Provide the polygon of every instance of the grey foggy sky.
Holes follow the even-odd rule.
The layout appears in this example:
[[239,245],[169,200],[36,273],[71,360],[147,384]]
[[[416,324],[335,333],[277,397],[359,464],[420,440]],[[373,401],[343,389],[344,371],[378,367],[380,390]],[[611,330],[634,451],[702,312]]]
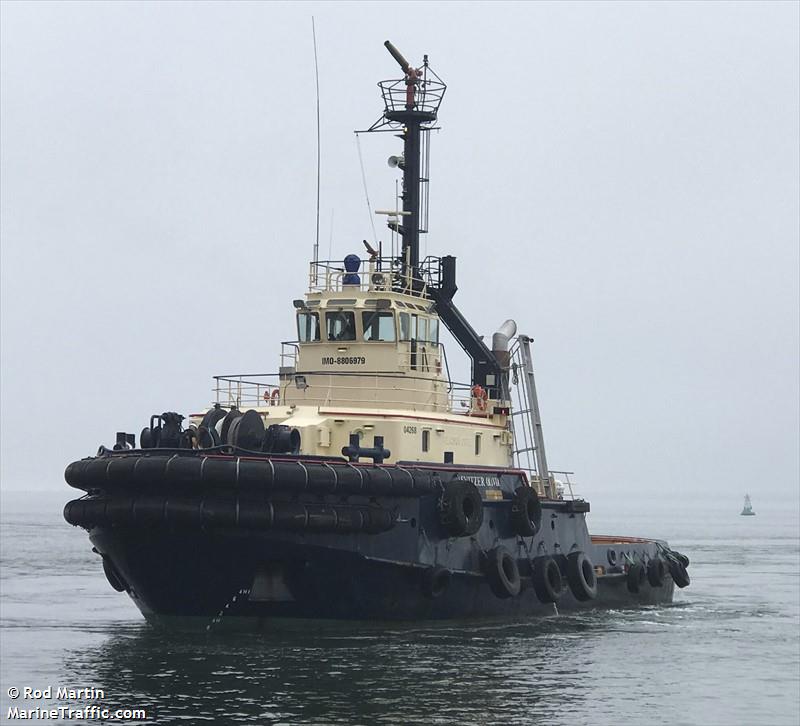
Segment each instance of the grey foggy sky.
[[[389,37],[413,63],[428,52],[432,67],[449,85],[433,144],[429,252],[459,256],[459,305],[480,332],[488,335],[509,316],[533,337],[550,466],[575,470],[587,498],[727,497],[737,506],[747,490],[756,503],[798,501],[798,65],[798,3],[659,3],[650,4],[356,3],[2,3],[2,488],[67,490],[63,468],[122,430],[138,432],[154,411],[195,412],[209,405],[212,374],[276,371],[280,341],[294,338],[292,300],[303,293],[313,243],[316,151],[311,16],[316,16],[322,105],[322,257],[332,236],[334,257],[341,258],[371,235],[353,130],[367,128],[382,112],[376,81],[398,75],[382,44]],[[392,206],[395,175],[384,162],[401,144],[389,134],[361,138],[372,207]]]

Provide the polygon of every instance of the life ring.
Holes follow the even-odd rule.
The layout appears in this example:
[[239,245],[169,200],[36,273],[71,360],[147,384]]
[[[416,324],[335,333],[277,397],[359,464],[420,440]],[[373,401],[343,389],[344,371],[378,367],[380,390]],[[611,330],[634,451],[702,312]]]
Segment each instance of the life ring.
[[422,577],[422,589],[425,596],[430,599],[435,599],[443,595],[450,583],[452,573],[448,569],[441,566],[434,566],[425,570]]
[[648,581],[652,587],[661,587],[663,584],[666,576],[667,570],[664,560],[659,557],[650,560],[647,567],[647,575]]
[[647,579],[647,574],[643,564],[638,562],[637,562],[629,566],[626,581],[628,591],[634,594],[638,594],[645,583]]
[[543,556],[535,559],[533,565],[533,585],[537,596],[541,602],[550,602],[554,603],[558,601],[562,593],[562,576],[561,571],[555,559],[549,556]]
[[577,600],[582,601],[588,601],[597,597],[597,577],[593,565],[587,556],[582,551],[578,551],[569,554],[567,557],[567,579],[570,589]]
[[447,533],[457,537],[474,535],[480,528],[483,521],[483,506],[480,493],[476,486],[470,482],[461,480],[453,480],[446,485],[439,503],[440,521]]
[[498,598],[505,599],[517,596],[521,589],[521,580],[518,566],[516,561],[508,550],[501,545],[488,552],[486,563],[486,574],[491,590]]
[[482,412],[486,411],[487,406],[488,394],[486,390],[480,385],[477,384],[472,387],[471,392],[474,399],[475,397],[477,408]]
[[529,486],[522,486],[516,489],[512,503],[510,519],[514,531],[517,535],[525,537],[534,536],[540,529],[542,517],[542,506],[536,491]]
[[279,405],[280,399],[280,389],[275,387],[272,391],[266,390],[263,395],[263,398],[266,403],[271,406],[275,405]]

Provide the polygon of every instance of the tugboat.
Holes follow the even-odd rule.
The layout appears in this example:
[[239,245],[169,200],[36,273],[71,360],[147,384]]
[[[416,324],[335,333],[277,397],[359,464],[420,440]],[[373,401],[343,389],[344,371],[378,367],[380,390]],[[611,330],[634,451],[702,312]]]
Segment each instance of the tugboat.
[[756,513],[753,510],[749,494],[745,494],[744,503],[743,509],[740,514],[742,516],[755,516]]
[[[187,417],[171,410],[154,414],[139,435],[117,432],[115,444],[66,467],[66,482],[86,494],[64,506],[66,522],[86,529],[112,588],[128,594],[149,621],[169,621],[171,616],[226,617],[410,620],[492,616],[532,616],[585,607],[620,607],[671,602],[675,588],[689,585],[688,558],[655,539],[589,535],[586,522],[590,502],[574,494],[571,473],[548,468],[534,376],[531,337],[518,333],[514,320],[504,321],[487,345],[456,306],[456,257],[420,257],[420,235],[426,233],[430,138],[446,88],[427,60],[414,68],[389,41],[384,44],[401,69],[403,77],[379,83],[385,109],[368,131],[391,131],[403,140],[402,154],[390,158],[389,166],[402,171],[402,205],[386,213],[392,242],[389,254],[366,243],[366,259],[350,253],[341,261],[312,260],[305,295],[293,301],[298,340],[284,343],[278,374],[216,376],[213,406]],[[471,361],[471,378],[465,385],[452,382],[440,330],[445,325]]]

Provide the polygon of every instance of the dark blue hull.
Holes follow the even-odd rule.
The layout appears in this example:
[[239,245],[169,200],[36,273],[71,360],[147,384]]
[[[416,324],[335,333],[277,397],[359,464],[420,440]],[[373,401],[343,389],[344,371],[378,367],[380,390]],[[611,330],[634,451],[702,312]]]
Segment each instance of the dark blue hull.
[[477,617],[548,615],[563,610],[592,607],[624,607],[671,602],[674,588],[673,573],[680,579],[686,572],[666,568],[675,556],[663,543],[648,540],[589,537],[585,517],[590,507],[584,500],[540,500],[519,471],[418,465],[375,466],[313,460],[134,452],[84,460],[68,467],[67,481],[89,494],[66,505],[65,519],[88,530],[111,586],[128,593],[147,618],[196,616],[211,621],[232,617],[379,620],[429,620]]
[[[197,616],[209,619],[220,617],[337,619],[354,620],[433,620],[473,617],[504,617],[550,615],[554,612],[589,607],[619,608],[672,602],[674,583],[669,576],[659,588],[647,584],[634,594],[629,589],[625,572],[598,576],[598,597],[587,602],[578,601],[567,587],[556,604],[539,600],[529,576],[523,576],[520,594],[512,598],[497,598],[481,571],[453,573],[446,590],[434,598],[425,592],[424,576],[429,567],[417,564],[379,561],[353,552],[277,540],[162,533],[150,533],[143,543],[139,532],[95,529],[91,534],[92,543],[111,559],[135,603],[147,618],[157,620],[159,616]],[[259,580],[270,578],[278,585],[259,593]]]

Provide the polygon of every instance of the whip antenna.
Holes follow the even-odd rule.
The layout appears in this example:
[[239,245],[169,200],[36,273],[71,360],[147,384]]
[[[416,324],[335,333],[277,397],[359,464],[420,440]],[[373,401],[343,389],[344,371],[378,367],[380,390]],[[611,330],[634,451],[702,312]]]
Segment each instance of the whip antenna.
[[319,83],[318,60],[314,18],[312,15],[312,33],[314,53],[315,78],[316,92],[316,113],[317,135],[317,166],[316,209],[316,229],[314,249],[313,253],[314,271],[314,279],[316,283],[317,271],[317,264],[319,260],[320,209],[320,194],[321,160],[320,123],[320,104]]

